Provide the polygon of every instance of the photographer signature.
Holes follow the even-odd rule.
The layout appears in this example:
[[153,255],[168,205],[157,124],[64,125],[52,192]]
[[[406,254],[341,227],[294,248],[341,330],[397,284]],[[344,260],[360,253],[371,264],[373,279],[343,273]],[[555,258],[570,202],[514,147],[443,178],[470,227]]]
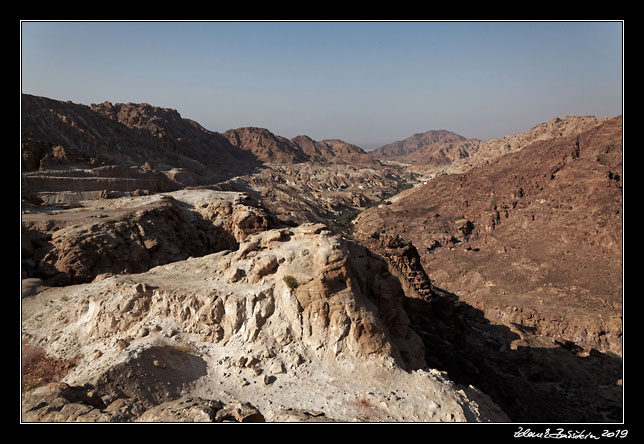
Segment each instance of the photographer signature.
[[587,432],[584,430],[580,431],[576,430],[566,430],[562,428],[558,428],[553,431],[549,428],[542,432],[533,432],[530,428],[525,429],[519,426],[519,430],[514,433],[514,438],[541,438],[564,439],[589,439],[612,438],[624,438],[629,434],[627,429],[614,431],[604,430],[600,436],[595,435],[593,432]]

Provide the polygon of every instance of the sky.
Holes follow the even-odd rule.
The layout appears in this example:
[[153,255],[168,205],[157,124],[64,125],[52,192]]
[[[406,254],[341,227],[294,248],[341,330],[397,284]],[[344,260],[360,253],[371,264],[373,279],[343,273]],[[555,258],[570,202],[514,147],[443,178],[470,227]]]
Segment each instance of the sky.
[[246,126],[262,127],[287,138],[305,134],[316,140],[336,138],[370,149],[431,129],[446,129],[467,137],[485,140],[525,131],[543,122],[568,115],[614,116],[623,113],[623,23],[618,21],[556,22],[351,21],[151,22],[22,21],[21,26],[21,92],[88,105],[94,103],[144,103],[177,110],[185,118],[193,119],[209,130],[219,132]]

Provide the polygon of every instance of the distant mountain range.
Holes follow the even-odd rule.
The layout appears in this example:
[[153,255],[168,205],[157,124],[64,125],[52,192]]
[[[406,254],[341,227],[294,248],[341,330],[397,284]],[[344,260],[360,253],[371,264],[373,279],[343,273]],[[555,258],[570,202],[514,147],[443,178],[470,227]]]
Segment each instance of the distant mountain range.
[[569,116],[562,118],[556,117],[549,121],[542,123],[527,131],[486,141],[472,138],[468,139],[455,133],[445,130],[432,130],[422,133],[418,133],[402,140],[385,145],[370,152],[372,156],[380,160],[397,161],[412,164],[429,172],[440,172],[453,173],[462,172],[472,167],[483,165],[501,155],[518,150],[536,141],[569,136],[599,125],[610,118],[599,119],[593,116]]
[[[198,123],[182,117],[176,110],[158,107],[143,103],[109,103],[86,105],[65,102],[27,94],[22,94],[21,123],[23,150],[23,171],[38,169],[43,160],[56,158],[58,162],[85,162],[89,164],[108,164],[132,167],[145,165],[157,171],[181,170],[181,174],[172,177],[190,177],[184,181],[191,184],[212,183],[250,172],[265,163],[289,164],[305,162],[377,166],[381,164],[360,148],[340,140],[315,141],[304,135],[290,140],[260,128],[239,128],[220,133],[207,130]],[[51,154],[57,149],[64,149],[65,156]]]
[[[43,160],[86,162],[134,167],[145,165],[153,170],[167,172],[172,170],[171,178],[183,185],[214,183],[239,175],[247,174],[264,164],[279,164],[286,165],[299,163],[340,164],[379,167],[382,161],[396,161],[413,164],[415,168],[432,175],[463,172],[475,166],[483,165],[501,155],[518,150],[536,141],[571,135],[598,125],[607,120],[589,116],[569,116],[550,120],[524,132],[486,141],[470,139],[444,129],[426,131],[385,145],[368,152],[357,146],[337,139],[314,140],[304,134],[290,139],[277,135],[265,128],[245,127],[230,130],[220,133],[208,130],[195,121],[181,117],[178,111],[142,103],[109,103],[86,105],[65,102],[27,94],[22,94],[22,110],[23,170],[38,169]],[[64,148],[65,156],[51,153],[58,147]]]

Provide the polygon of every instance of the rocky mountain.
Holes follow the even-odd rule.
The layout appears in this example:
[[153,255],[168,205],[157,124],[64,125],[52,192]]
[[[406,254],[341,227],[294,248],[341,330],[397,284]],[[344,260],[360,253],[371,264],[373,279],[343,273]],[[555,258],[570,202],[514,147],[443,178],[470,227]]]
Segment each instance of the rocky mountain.
[[443,421],[610,420],[619,417],[620,387],[610,386],[610,379],[619,369],[619,363],[601,354],[577,355],[559,346],[545,344],[528,330],[502,328],[430,282],[414,246],[392,235],[372,236],[365,247],[331,233],[324,225],[307,223],[294,227],[275,226],[275,220],[246,194],[205,189],[83,202],[83,206],[50,214],[26,213],[29,232],[23,240],[25,271],[22,288],[23,388],[22,415],[24,421],[172,422],[325,421]]
[[39,153],[31,152],[29,165],[38,165],[57,146],[74,156],[65,158],[70,162],[58,165],[75,165],[74,160],[83,160],[93,165],[104,164],[131,167],[146,165],[155,170],[165,172],[180,184],[207,183],[224,179],[248,171],[261,164],[252,154],[240,151],[230,144],[225,137],[205,129],[193,121],[182,118],[177,111],[143,104],[116,104],[106,103],[88,106],[22,94],[21,118],[23,146],[26,141],[42,146]]
[[438,177],[411,191],[390,205],[367,209],[356,218],[355,236],[367,240],[382,233],[396,234],[411,242],[419,249],[424,267],[437,286],[460,296],[464,301],[499,318],[555,339],[572,341],[580,346],[621,353],[622,243],[622,121],[619,117],[605,120],[601,124],[575,134],[538,141],[464,173]]
[[[413,325],[427,343],[427,362],[451,375],[458,383],[471,383],[488,394],[517,421],[535,418],[536,404],[547,405],[551,414],[583,421],[621,417],[621,379],[623,275],[622,119],[618,116],[569,134],[540,140],[459,174],[442,175],[406,192],[389,204],[364,210],[355,220],[354,238],[378,253],[384,239],[396,239],[397,244],[412,243],[418,250],[418,260],[431,279],[434,291],[452,297],[455,302],[453,315],[467,323],[452,332],[458,321],[439,326],[422,320],[422,313],[432,310],[416,303],[408,312]],[[569,404],[574,399],[594,399],[595,405]],[[571,387],[589,387],[590,393],[572,395]],[[509,341],[494,351],[503,336]],[[562,122],[554,121],[544,128],[553,128]],[[467,325],[476,326],[474,335]]]
[[311,160],[321,163],[328,163],[346,165],[356,165],[372,167],[376,167],[381,166],[379,162],[375,160],[361,148],[357,146],[338,139],[325,139],[321,141],[315,141],[307,136],[298,136],[292,139]]
[[253,127],[245,127],[226,131],[223,135],[235,146],[243,150],[251,152],[259,159],[267,163],[284,164],[289,164],[309,162],[325,164],[342,164],[372,166],[380,166],[379,162],[371,157],[361,148],[337,139],[331,140],[315,141],[307,136],[298,136],[290,140],[272,133],[266,129]]
[[439,151],[447,147],[451,147],[467,140],[466,138],[455,133],[445,130],[430,130],[430,131],[415,134],[405,139],[385,145],[370,152],[375,157],[379,159],[400,160],[406,159],[411,155],[419,150],[423,150],[427,152],[434,151]]
[[289,164],[297,163],[306,161],[308,158],[293,142],[283,137],[275,135],[268,130],[263,128],[249,127],[232,129],[222,133],[233,145],[242,150],[251,152],[263,161],[268,163]]
[[358,147],[339,140],[314,141],[306,136],[299,136],[291,140],[275,135],[264,128],[241,128],[221,134],[207,130],[196,122],[184,118],[175,110],[143,104],[114,104],[107,102],[88,106],[22,94],[22,191],[25,198],[52,204],[69,204],[78,200],[130,194],[141,194],[171,191],[187,186],[198,186],[219,183],[236,176],[247,175],[268,169],[273,165],[317,164],[326,165],[346,165],[370,168],[381,168],[381,164]]
[[407,296],[403,301],[403,306],[410,320],[410,325],[420,336],[425,346],[425,358],[430,367],[443,371],[460,384],[475,386],[488,395],[516,422],[592,422],[619,421],[622,416],[621,360],[610,353],[602,353],[593,348],[581,347],[570,341],[552,339],[533,328],[520,317],[521,312],[507,315],[495,309],[477,308],[463,297],[440,288],[429,279],[423,267],[421,256],[413,244],[396,234],[383,231],[361,240],[364,245],[387,261],[393,274],[400,280]]
[[474,166],[483,165],[501,155],[511,152],[517,151],[535,142],[545,140],[561,137],[569,137],[602,124],[612,118],[597,118],[594,116],[582,116],[573,115],[562,118],[556,117],[549,121],[540,124],[527,131],[512,135],[505,136],[501,138],[484,141],[481,142],[475,156],[464,158],[454,166],[461,172]]
[[422,173],[429,177],[443,174],[462,173],[473,167],[483,165],[502,155],[519,150],[528,145],[537,141],[569,136],[598,125],[604,122],[609,118],[599,119],[593,116],[567,116],[563,118],[556,117],[547,122],[542,123],[527,131],[490,140],[468,139],[446,130],[434,130],[413,135],[408,138],[381,147],[371,152],[373,156],[379,159],[401,162],[409,165],[413,171]]

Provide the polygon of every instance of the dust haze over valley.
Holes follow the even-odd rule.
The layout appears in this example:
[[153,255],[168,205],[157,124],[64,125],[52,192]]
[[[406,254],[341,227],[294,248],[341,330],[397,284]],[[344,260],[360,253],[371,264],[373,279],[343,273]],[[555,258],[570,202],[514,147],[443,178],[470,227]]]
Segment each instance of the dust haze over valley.
[[376,422],[583,423],[624,423],[623,346],[623,115],[555,114],[497,138],[470,138],[439,125],[375,146],[361,147],[334,134],[285,136],[253,122],[215,131],[208,124],[184,117],[184,110],[170,103],[60,100],[22,89],[21,114],[21,422],[279,422]]

